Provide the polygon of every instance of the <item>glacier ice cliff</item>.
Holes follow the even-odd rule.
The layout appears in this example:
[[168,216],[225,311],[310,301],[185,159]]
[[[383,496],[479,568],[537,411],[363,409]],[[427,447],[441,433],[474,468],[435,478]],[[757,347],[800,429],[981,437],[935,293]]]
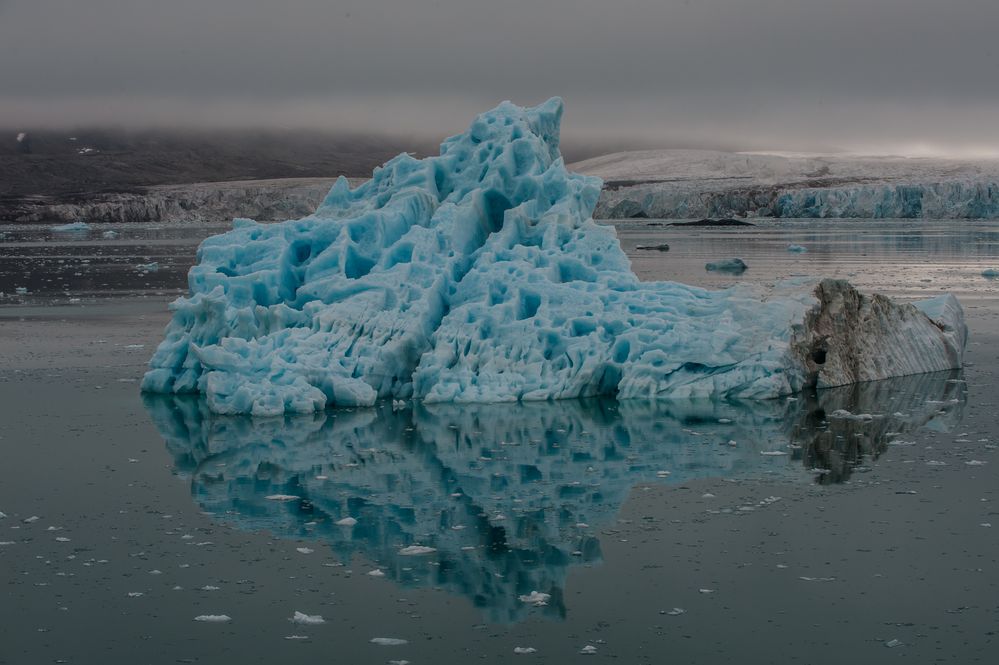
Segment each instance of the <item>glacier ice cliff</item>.
[[716,292],[669,282],[642,283],[636,278],[612,228],[596,224],[591,216],[600,194],[601,180],[567,171],[558,151],[562,102],[556,99],[526,110],[507,102],[476,118],[468,130],[443,142],[440,155],[419,160],[403,153],[375,171],[371,180],[353,189],[340,178],[311,217],[274,224],[237,220],[232,231],[205,240],[189,276],[190,296],[172,303],[173,318],[143,380],[144,391],[170,393],[201,392],[214,412],[265,415],[322,410],[326,405],[370,405],[383,398],[447,402],[529,401],[604,395],[626,398],[768,398],[799,391],[807,385],[829,386],[960,366],[966,333],[958,301],[946,295],[923,308],[859,294],[845,282],[784,282],[767,291],[745,286]]
[[999,219],[999,162],[993,160],[974,161],[941,159],[839,155],[792,155],[736,153],[690,150],[648,150],[605,155],[574,164],[574,170],[603,178],[607,184],[595,212],[599,218],[688,218],[744,216],[788,218],[880,218]]

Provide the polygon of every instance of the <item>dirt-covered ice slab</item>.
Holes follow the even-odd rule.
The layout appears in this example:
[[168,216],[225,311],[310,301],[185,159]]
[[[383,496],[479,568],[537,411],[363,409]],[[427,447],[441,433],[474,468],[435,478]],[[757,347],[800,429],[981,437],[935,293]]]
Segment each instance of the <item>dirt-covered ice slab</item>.
[[959,367],[966,336],[960,305],[948,295],[919,306],[897,304],[879,296],[863,297],[844,282],[784,282],[768,290],[741,286],[716,292],[669,282],[639,282],[612,228],[594,224],[591,215],[600,191],[601,180],[566,171],[558,149],[562,102],[556,98],[529,110],[506,103],[476,118],[467,132],[444,141],[439,156],[418,160],[403,154],[375,171],[371,180],[353,190],[341,178],[312,216],[273,225],[237,219],[233,231],[205,240],[189,276],[191,295],[172,304],[173,318],[142,385],[145,391],[170,393],[201,392],[214,412],[266,415],[319,410],[328,405],[370,405],[381,398],[450,402],[490,402],[557,399],[610,394],[623,398],[777,397],[813,384],[823,386]]

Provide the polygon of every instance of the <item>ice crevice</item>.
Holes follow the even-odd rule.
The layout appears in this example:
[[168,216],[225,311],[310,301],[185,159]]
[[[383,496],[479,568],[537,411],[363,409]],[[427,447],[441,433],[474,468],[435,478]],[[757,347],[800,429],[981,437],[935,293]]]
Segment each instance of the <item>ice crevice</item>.
[[475,119],[468,131],[443,141],[440,155],[418,160],[404,153],[374,171],[372,179],[354,189],[341,177],[312,216],[269,225],[238,218],[231,231],[205,240],[189,275],[190,295],[170,304],[174,314],[142,384],[149,393],[204,393],[209,408],[218,413],[270,415],[321,410],[328,405],[365,406],[382,399],[418,399],[428,402],[490,402],[544,400],[614,394],[621,398],[771,398],[813,385],[829,386],[960,366],[966,336],[960,304],[948,295],[918,306],[860,294],[844,281],[793,280],[765,289],[743,285],[717,292],[670,282],[639,282],[612,229],[592,220],[602,181],[567,171],[558,150],[562,102],[556,98],[530,109],[505,102]]

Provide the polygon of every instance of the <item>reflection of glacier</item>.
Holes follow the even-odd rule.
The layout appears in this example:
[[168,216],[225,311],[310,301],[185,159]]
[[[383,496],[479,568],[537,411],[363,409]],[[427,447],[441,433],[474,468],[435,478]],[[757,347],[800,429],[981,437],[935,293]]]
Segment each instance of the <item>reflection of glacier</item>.
[[[962,415],[965,384],[948,373],[923,375],[823,391],[795,399],[745,403],[717,402],[676,403],[598,400],[522,404],[417,406],[394,412],[388,407],[263,420],[212,415],[202,401],[191,398],[148,396],[147,405],[182,475],[191,477],[193,495],[202,508],[249,530],[265,529],[281,536],[323,540],[344,563],[358,553],[384,570],[386,577],[407,585],[439,586],[468,596],[495,621],[513,621],[532,609],[517,598],[534,590],[552,594],[544,612],[560,617],[565,611],[562,591],[570,564],[600,560],[600,529],[610,526],[632,487],[642,482],[682,482],[697,478],[776,472],[793,474],[803,458],[806,466],[829,468],[820,481],[842,480],[863,456],[877,456],[891,437],[928,424],[942,429],[955,425]],[[425,556],[401,556],[400,549],[415,544],[436,548]],[[761,455],[764,450],[790,450],[790,458]],[[872,418],[842,417],[841,411],[872,414]],[[345,517],[357,518],[354,527],[335,524]],[[274,495],[299,497],[288,501],[274,501]]]

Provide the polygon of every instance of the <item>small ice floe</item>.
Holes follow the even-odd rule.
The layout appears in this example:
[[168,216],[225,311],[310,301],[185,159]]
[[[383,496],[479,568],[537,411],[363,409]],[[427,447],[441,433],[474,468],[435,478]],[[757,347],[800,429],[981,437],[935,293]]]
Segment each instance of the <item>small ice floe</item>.
[[806,247],[796,244],[787,244],[787,251],[793,253],[804,253],[808,251]]
[[393,412],[403,410],[407,408],[407,402],[403,400],[392,400],[392,408]]
[[136,598],[141,597],[145,594],[142,592],[129,592],[128,591],[127,596],[131,598]]
[[989,279],[994,279],[999,278],[999,269],[993,268],[987,268],[981,272],[982,277]]
[[789,454],[785,451],[761,451],[760,455],[767,456],[785,456]]
[[358,522],[356,518],[350,517],[346,517],[334,523],[339,526],[355,526]]
[[105,239],[116,239],[119,235],[117,231],[111,230],[107,230],[102,233],[102,237]]
[[27,287],[15,287],[15,294],[18,295],[27,295],[28,291]]
[[514,647],[514,654],[522,655],[527,654],[536,653],[538,649],[531,647]]
[[991,528],[992,526],[992,524],[988,522],[982,522],[984,523],[980,523],[979,526],[985,528]]
[[592,645],[586,645],[580,650],[580,654],[587,655],[592,655],[597,652],[597,648]]
[[638,250],[647,250],[658,251],[662,252],[669,251],[670,247],[667,243],[659,243],[661,244],[649,245],[637,245],[636,248]]
[[382,570],[378,569],[376,569],[367,573],[368,575],[372,577],[376,577],[380,578],[385,576],[385,574]]
[[670,610],[664,613],[670,616],[678,616],[686,613],[686,609],[675,607]]
[[7,546],[16,544],[16,541],[0,541],[0,546]]
[[145,344],[128,344],[123,347],[123,348],[128,349],[141,349],[145,347]]
[[40,517],[36,515],[34,515],[29,517],[22,520],[23,523],[28,524],[34,523],[40,519]]
[[64,543],[66,542],[70,542],[70,539],[66,537],[56,537],[54,541]]
[[154,569],[149,571],[150,576],[151,575],[160,575],[164,573],[158,569]]
[[901,641],[897,639],[892,639],[884,642],[884,646],[888,648],[893,648],[904,645]]
[[295,495],[277,494],[269,495],[265,497],[266,500],[277,501],[292,501],[299,500],[301,497]]
[[205,585],[200,588],[201,590],[206,591],[216,591],[220,589],[220,587],[212,585]]
[[388,661],[388,665],[411,665],[411,662],[403,659],[404,660],[390,660]]
[[966,465],[971,466],[981,466],[987,464],[987,462],[985,461],[972,459],[965,462]]
[[7,517],[7,514],[1,511],[0,512],[0,519],[3,519]]
[[51,231],[58,232],[77,232],[90,230],[91,227],[86,223],[81,221],[80,221],[54,226],[50,228]]
[[664,478],[670,476],[671,472],[667,470],[660,470],[656,472],[656,476],[660,478]]
[[309,638],[308,636],[302,635],[291,635],[283,637],[286,640],[308,640]]
[[300,548],[296,548],[296,551],[302,554],[308,555],[314,552],[315,551],[311,548],[305,547],[298,547]]
[[946,466],[947,464],[948,463],[942,461],[936,460],[930,460],[926,462],[927,467],[928,466]]
[[199,622],[214,623],[223,623],[228,622],[232,620],[230,616],[223,614],[218,615],[200,615],[195,617],[194,620]]
[[158,262],[150,262],[143,264],[137,264],[135,267],[136,270],[140,272],[154,272],[158,271],[160,267]]
[[408,644],[408,640],[397,638],[377,637],[371,639],[370,643],[382,646],[399,646]]
[[704,493],[703,495],[702,493],[702,498],[710,499],[711,498],[715,498],[715,495],[711,493]]
[[404,556],[426,555],[437,551],[436,548],[419,545],[412,545],[400,549],[398,553]]
[[836,578],[832,577],[817,577],[799,576],[799,579],[810,582],[828,582],[835,581]]
[[868,421],[872,420],[876,417],[871,414],[854,414],[847,410],[843,409],[838,409],[829,414],[829,418],[860,420]]
[[706,271],[719,272],[735,274],[740,274],[744,272],[748,269],[748,265],[740,258],[731,258],[708,263],[704,266]]
[[293,615],[289,620],[293,623],[303,625],[318,625],[323,624],[327,621],[320,615],[310,615],[297,611],[295,611]]
[[550,594],[536,591],[532,591],[531,593],[519,596],[519,601],[537,606],[545,606],[551,597]]
[[706,594],[710,594],[715,592],[715,590],[706,588],[701,588],[697,590],[700,592],[698,593]]

